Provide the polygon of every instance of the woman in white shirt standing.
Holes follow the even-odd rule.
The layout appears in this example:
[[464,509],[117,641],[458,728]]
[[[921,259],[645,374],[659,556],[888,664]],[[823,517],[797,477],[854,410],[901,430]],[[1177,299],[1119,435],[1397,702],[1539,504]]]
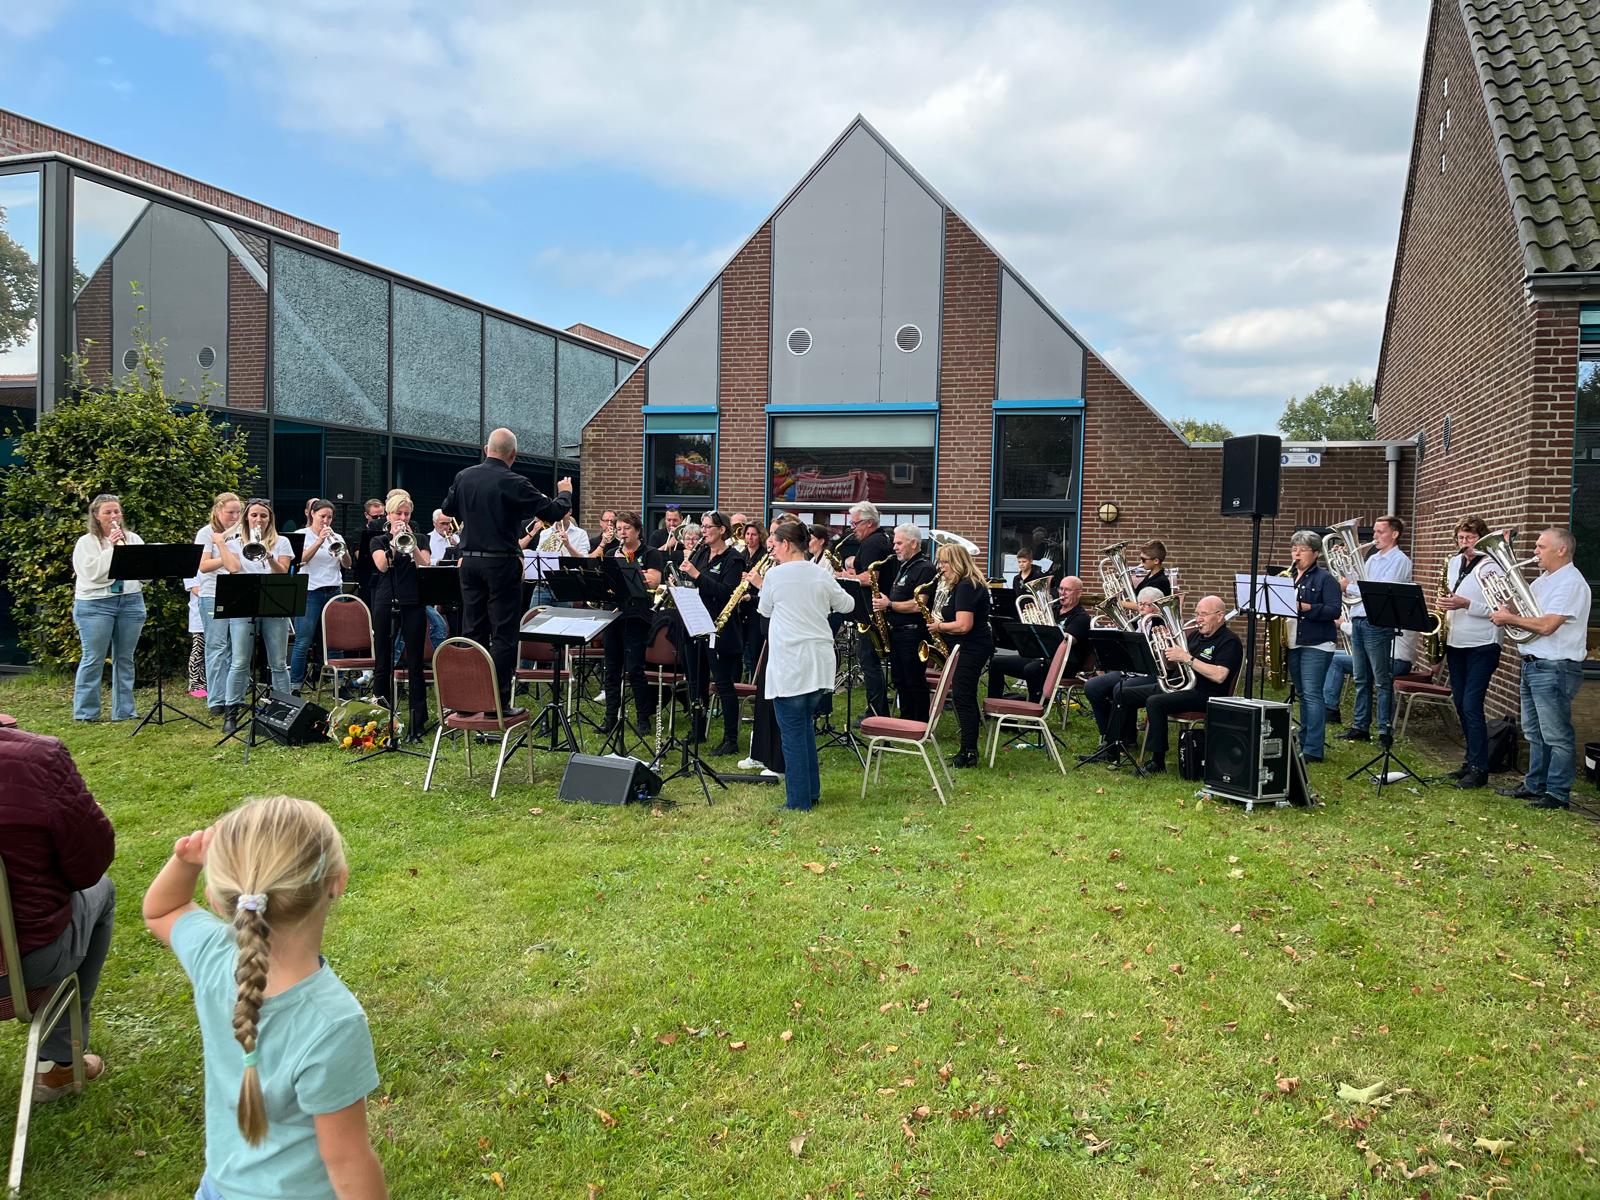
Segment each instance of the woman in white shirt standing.
[[205,647],[205,687],[209,712],[217,718],[225,713],[228,677],[231,669],[231,643],[226,625],[214,619],[216,578],[238,568],[239,562],[227,547],[227,539],[235,533],[243,512],[242,500],[233,492],[222,492],[215,497],[210,521],[197,531],[194,540],[203,550],[197,576],[199,586],[197,595]]
[[73,715],[77,721],[98,720],[101,712],[101,687],[107,655],[112,659],[112,720],[134,719],[134,653],[147,615],[140,582],[109,579],[113,551],[118,544],[143,545],[140,535],[126,528],[119,497],[101,493],[90,502],[87,519],[88,531],[76,543],[73,555],[75,582],[73,616],[83,646],[75,683]]
[[779,524],[771,536],[772,556],[777,564],[767,570],[760,589],[759,614],[769,618],[764,686],[766,696],[772,700],[781,736],[785,765],[786,808],[809,810],[820,796],[820,768],[813,720],[822,699],[833,691],[836,669],[833,632],[828,621],[829,613],[850,613],[855,605],[827,567],[808,561],[808,530],[796,521]]
[[290,667],[290,686],[298,693],[304,682],[313,645],[320,632],[320,620],[324,607],[342,591],[343,569],[352,565],[347,546],[332,528],[334,505],[329,501],[315,498],[311,503],[300,569],[308,576],[307,612],[295,620],[295,641]]
[[[235,732],[252,670],[256,633],[259,626],[274,690],[285,693],[290,691],[287,651],[290,621],[282,617],[233,618],[227,622],[231,657],[223,731],[228,734]],[[286,574],[293,556],[290,541],[278,533],[270,501],[253,497],[245,507],[243,526],[226,539],[225,549],[231,561],[226,564],[230,572],[248,574]],[[266,553],[256,555],[247,553],[245,546],[258,541]]]
[[1485,705],[1486,691],[1502,657],[1501,631],[1490,619],[1491,614],[1477,572],[1481,567],[1493,565],[1474,549],[1479,539],[1490,531],[1483,519],[1471,515],[1459,521],[1454,532],[1460,553],[1448,561],[1445,579],[1448,591],[1437,598],[1437,607],[1448,615],[1446,650],[1453,699],[1465,737],[1465,760],[1456,774],[1456,786],[1465,789],[1481,788],[1488,783],[1488,747]]

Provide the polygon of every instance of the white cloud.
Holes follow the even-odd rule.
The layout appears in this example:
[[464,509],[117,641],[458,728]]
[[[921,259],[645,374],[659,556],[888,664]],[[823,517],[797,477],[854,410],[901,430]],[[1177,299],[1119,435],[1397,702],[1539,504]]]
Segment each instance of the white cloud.
[[708,249],[690,241],[676,247],[646,247],[623,251],[608,247],[574,247],[557,245],[544,248],[534,257],[535,272],[547,275],[562,287],[592,288],[607,296],[621,296],[651,285],[666,283],[682,290],[686,304],[691,295],[710,281],[737,249],[737,244]]
[[[859,110],[1083,332],[1126,347],[1125,374],[1139,360],[1168,385],[1238,387],[1281,397],[1328,381],[1326,371],[1373,373],[1401,201],[1427,17],[1426,6],[1402,0],[1195,5],[1186,0],[1083,0],[1073,5],[848,4],[833,0],[798,7],[604,4],[555,8],[502,0],[462,0],[447,7],[416,0],[233,0],[157,0],[155,21],[174,35],[203,36],[235,78],[262,93],[288,126],[404,159],[465,182],[528,168],[620,165],[679,191],[700,189],[766,208],[794,183]],[[559,246],[540,252],[537,266],[560,278],[614,271],[612,290],[657,288],[663,329],[721,262],[688,227],[675,244],[626,248]],[[1170,411],[1191,406],[1148,384],[1149,399]]]
[[26,0],[22,2],[0,6],[0,35],[18,39],[31,38],[53,27],[69,6],[69,0]]

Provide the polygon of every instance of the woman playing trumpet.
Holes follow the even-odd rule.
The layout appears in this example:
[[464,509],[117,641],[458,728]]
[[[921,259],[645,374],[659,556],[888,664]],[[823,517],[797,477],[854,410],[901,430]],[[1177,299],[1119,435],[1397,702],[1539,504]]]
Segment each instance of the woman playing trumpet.
[[108,653],[112,661],[112,720],[134,719],[134,654],[147,613],[139,581],[111,580],[109,574],[113,551],[118,544],[142,545],[140,536],[124,526],[121,502],[114,494],[96,495],[88,507],[87,531],[76,543],[73,555],[75,579],[73,618],[79,632],[82,649],[75,685],[72,716],[79,721],[97,720],[101,711],[100,690]]
[[416,538],[410,524],[414,509],[409,493],[397,489],[385,502],[387,529],[372,539],[371,550],[374,569],[374,603],[372,613],[375,658],[374,691],[379,701],[392,709],[394,705],[392,690],[396,632],[403,634],[408,686],[409,712],[406,741],[419,741],[426,729],[429,712],[425,676],[426,615],[420,600],[416,567],[433,565],[431,555],[425,544]]
[[350,567],[351,559],[344,541],[332,528],[334,505],[329,500],[313,500],[300,564],[308,579],[306,612],[295,620],[295,643],[290,665],[290,686],[298,693],[303,684],[313,644],[320,635],[320,617],[327,603],[341,592],[344,568]]
[[244,505],[234,492],[222,492],[215,497],[210,521],[196,532],[194,542],[203,547],[198,573],[198,599],[205,649],[205,686],[208,708],[214,718],[225,714],[228,677],[231,670],[231,641],[227,627],[214,618],[216,578],[238,568],[239,563],[227,546],[227,540],[241,520]]
[[[253,657],[258,626],[266,655],[273,689],[284,693],[290,690],[287,651],[290,620],[279,617],[233,618],[227,621],[231,661],[226,690],[226,711],[223,728],[227,735],[236,731],[253,665]],[[265,498],[252,498],[245,507],[243,522],[225,541],[225,564],[229,573],[256,574],[286,574],[293,558],[290,540],[278,533],[271,503]]]

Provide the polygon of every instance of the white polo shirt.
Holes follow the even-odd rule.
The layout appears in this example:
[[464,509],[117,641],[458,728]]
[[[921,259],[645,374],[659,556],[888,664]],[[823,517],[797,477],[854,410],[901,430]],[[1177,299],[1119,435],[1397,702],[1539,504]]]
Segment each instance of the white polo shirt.
[[1569,618],[1551,634],[1533,639],[1519,649],[1524,658],[1581,662],[1587,655],[1587,633],[1591,602],[1591,590],[1585,578],[1575,565],[1570,562],[1553,572],[1543,573],[1530,584],[1530,590],[1542,613],[1546,615],[1560,614]]

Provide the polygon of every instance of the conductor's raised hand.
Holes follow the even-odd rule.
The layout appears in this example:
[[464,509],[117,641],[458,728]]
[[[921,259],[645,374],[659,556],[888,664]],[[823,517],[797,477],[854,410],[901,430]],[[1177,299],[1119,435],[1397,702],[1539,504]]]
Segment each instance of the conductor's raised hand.
[[573,490],[573,483],[571,477],[567,476],[558,480],[556,484],[556,490],[558,494],[570,494]]

